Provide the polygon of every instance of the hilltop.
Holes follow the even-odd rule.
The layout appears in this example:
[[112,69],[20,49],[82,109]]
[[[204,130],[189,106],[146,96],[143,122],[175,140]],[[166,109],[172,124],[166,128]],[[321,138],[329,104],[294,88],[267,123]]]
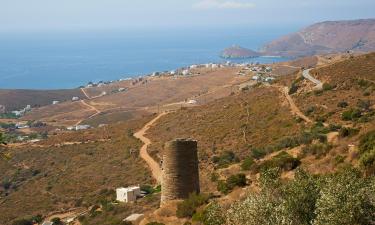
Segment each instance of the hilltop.
[[290,34],[275,40],[267,44],[262,48],[261,52],[265,54],[296,57],[320,54],[351,51],[362,52],[369,52],[375,50],[375,19],[365,19],[361,20],[341,21],[330,21],[314,24],[295,33]]
[[221,57],[227,59],[243,59],[250,58],[259,57],[261,54],[255,51],[239,46],[233,46],[223,50],[221,54]]

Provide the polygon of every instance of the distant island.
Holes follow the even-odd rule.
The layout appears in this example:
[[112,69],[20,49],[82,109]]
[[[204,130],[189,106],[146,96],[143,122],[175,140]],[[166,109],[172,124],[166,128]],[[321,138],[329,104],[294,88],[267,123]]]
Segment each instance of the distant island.
[[223,58],[228,59],[241,59],[252,58],[261,56],[261,54],[257,52],[240,46],[234,45],[234,46],[227,48],[223,50],[220,56]]

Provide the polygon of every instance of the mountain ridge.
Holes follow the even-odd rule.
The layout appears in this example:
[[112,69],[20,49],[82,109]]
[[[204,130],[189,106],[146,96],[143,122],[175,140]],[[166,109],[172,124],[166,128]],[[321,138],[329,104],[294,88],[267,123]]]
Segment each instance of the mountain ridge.
[[375,19],[369,19],[348,20],[338,21],[326,21],[313,24],[298,31],[279,38],[263,46],[261,50],[262,54],[274,54],[282,56],[286,56],[299,57],[320,54],[326,54],[350,51],[361,52],[369,52],[375,50]]

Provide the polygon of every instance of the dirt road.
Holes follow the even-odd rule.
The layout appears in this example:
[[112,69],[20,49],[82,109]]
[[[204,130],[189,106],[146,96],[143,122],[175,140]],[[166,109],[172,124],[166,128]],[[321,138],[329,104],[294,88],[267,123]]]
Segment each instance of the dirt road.
[[149,128],[158,120],[163,116],[167,114],[168,113],[164,112],[160,114],[155,118],[146,124],[144,127],[134,134],[134,138],[135,137],[141,140],[144,144],[141,148],[140,151],[140,157],[144,160],[145,160],[150,169],[152,173],[152,175],[159,185],[161,181],[161,169],[158,162],[155,161],[148,153],[147,149],[150,144],[151,144],[151,140],[144,136]]
[[314,88],[314,89],[319,90],[323,89],[323,83],[319,80],[316,79],[310,75],[310,73],[311,69],[306,69],[308,70],[304,70],[302,74],[303,76],[304,77],[312,82],[316,85]]
[[308,123],[312,123],[313,121],[302,113],[295,103],[294,101],[289,94],[289,88],[287,87],[279,87],[282,91],[288,102],[290,106],[292,113],[298,116]]
[[92,110],[96,112],[87,118],[83,118],[85,119],[80,120],[75,124],[76,126],[80,124],[81,122],[82,124],[82,121],[86,119],[90,119],[97,115],[101,113],[102,112],[93,106],[85,102],[85,100],[81,100],[80,102],[84,105],[91,109]]

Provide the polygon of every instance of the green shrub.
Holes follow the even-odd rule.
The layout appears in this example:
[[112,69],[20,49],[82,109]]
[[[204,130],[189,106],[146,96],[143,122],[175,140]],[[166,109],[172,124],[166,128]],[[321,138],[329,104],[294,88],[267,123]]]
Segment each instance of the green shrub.
[[212,157],[212,162],[216,164],[221,168],[226,167],[235,162],[238,162],[239,160],[235,155],[235,153],[231,151],[224,151],[221,155]]
[[361,137],[359,147],[359,151],[360,157],[359,155],[359,160],[361,167],[365,169],[367,173],[374,174],[375,172],[375,130],[374,130],[367,133]]
[[217,184],[217,190],[224,194],[228,194],[231,190],[226,182],[227,181],[221,180],[219,180]]
[[228,194],[231,191],[236,187],[242,187],[246,186],[247,183],[245,174],[237,174],[229,177],[226,181],[220,180],[218,182],[217,186],[217,190],[224,194]]
[[214,182],[218,181],[219,175],[217,173],[213,172],[211,175],[210,181],[211,180],[213,182]]
[[246,158],[245,158],[241,164],[241,169],[244,170],[250,170],[254,164],[254,161],[252,157],[248,157]]
[[251,150],[251,156],[256,159],[260,159],[264,157],[267,153],[266,153],[265,149],[261,148],[255,148]]
[[339,136],[342,137],[349,137],[357,135],[359,132],[359,130],[354,128],[344,127],[342,127],[339,131]]
[[293,82],[289,90],[288,94],[291,95],[297,92],[299,88],[299,86],[295,83]]
[[278,168],[285,171],[289,171],[294,169],[298,167],[301,163],[299,159],[293,157],[286,152],[284,151],[282,151],[271,159],[264,162],[260,165],[260,169],[263,170],[267,170],[273,168]]
[[199,194],[193,193],[189,195],[188,199],[185,199],[183,202],[179,203],[178,203],[177,207],[176,216],[180,218],[191,217],[196,213],[196,209],[201,206],[207,203],[209,199],[209,196],[205,194]]
[[15,221],[11,224],[14,225],[33,225],[33,221],[29,219],[20,219]]
[[347,121],[353,121],[359,119],[362,115],[361,111],[357,109],[350,109],[348,110],[343,112],[342,115],[342,120]]
[[368,100],[364,100],[360,99],[357,103],[357,107],[364,110],[368,111],[371,107],[371,102]]
[[348,103],[344,101],[342,101],[338,103],[337,106],[341,108],[346,108],[348,105]]
[[56,217],[57,218],[54,218],[50,221],[53,222],[53,225],[63,225],[63,223],[60,218]]
[[335,85],[332,85],[328,83],[323,83],[323,89],[324,91],[328,91],[334,89],[335,87]]
[[326,155],[332,148],[332,146],[328,144],[324,143],[318,143],[314,144],[308,145],[302,148],[303,155],[304,154],[311,154],[316,156],[316,158],[319,158]]
[[232,175],[228,178],[226,182],[229,187],[230,188],[232,189],[237,186],[239,187],[243,187],[246,186],[246,178],[245,174],[243,174],[239,173],[241,174]]
[[205,225],[220,225],[225,224],[225,213],[218,203],[214,202],[212,203],[210,203],[204,210],[200,221]]

